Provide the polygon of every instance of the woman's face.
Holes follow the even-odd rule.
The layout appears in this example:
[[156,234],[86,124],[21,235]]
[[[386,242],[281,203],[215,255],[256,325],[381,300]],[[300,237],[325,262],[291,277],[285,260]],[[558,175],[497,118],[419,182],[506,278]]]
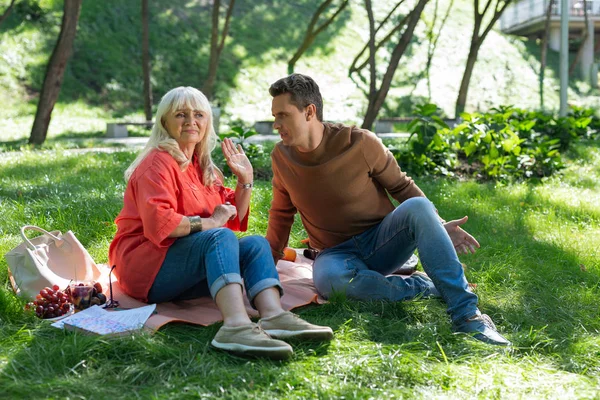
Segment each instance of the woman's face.
[[206,112],[189,108],[181,108],[183,109],[173,110],[163,117],[163,125],[171,137],[175,139],[182,148],[199,143],[204,137],[206,133],[208,122],[208,116]]

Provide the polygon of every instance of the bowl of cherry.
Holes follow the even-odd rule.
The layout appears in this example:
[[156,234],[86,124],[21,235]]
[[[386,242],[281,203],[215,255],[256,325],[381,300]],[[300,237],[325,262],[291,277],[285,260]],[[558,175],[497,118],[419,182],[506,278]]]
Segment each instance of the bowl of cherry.
[[106,297],[102,292],[102,287],[99,282],[87,281],[79,281],[75,282],[71,282],[66,290],[65,290],[69,296],[71,302],[77,310],[82,310],[94,305],[101,305],[106,303]]

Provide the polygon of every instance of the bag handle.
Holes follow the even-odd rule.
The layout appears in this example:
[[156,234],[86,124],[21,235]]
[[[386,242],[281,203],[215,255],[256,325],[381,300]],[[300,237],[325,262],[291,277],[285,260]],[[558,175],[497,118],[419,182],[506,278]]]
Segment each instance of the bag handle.
[[22,227],[20,232],[23,239],[27,246],[31,250],[35,250],[36,247],[33,244],[25,234],[25,230],[34,230],[42,233],[48,236],[55,241],[56,246],[59,247],[63,245],[65,241],[62,239],[43,229],[36,226],[27,225]]

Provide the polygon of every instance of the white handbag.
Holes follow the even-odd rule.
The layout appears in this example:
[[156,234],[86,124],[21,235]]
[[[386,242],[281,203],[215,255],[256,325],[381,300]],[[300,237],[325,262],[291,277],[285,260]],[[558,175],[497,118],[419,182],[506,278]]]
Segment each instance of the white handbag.
[[[21,227],[22,243],[5,255],[9,270],[9,276],[14,291],[19,295],[32,300],[45,287],[51,287],[56,284],[62,289],[66,288],[71,280],[96,280],[100,277],[101,273],[91,256],[70,230],[63,235],[60,231],[49,232],[36,226],[28,226]],[[25,234],[25,230],[34,230],[43,234],[30,240]]]

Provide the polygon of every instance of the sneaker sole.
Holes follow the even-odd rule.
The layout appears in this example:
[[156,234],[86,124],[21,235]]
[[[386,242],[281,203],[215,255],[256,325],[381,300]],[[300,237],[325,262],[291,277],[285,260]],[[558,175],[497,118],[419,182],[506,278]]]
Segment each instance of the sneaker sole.
[[212,346],[218,349],[247,356],[260,357],[264,357],[278,360],[282,360],[290,358],[294,351],[289,347],[265,347],[249,346],[237,343],[221,343],[213,339],[211,342]]
[[317,341],[330,341],[333,337],[333,331],[328,329],[321,330],[306,330],[300,331],[278,330],[265,330],[271,337],[282,340],[289,339],[297,339]]
[[501,346],[505,347],[513,345],[508,339],[506,342],[492,339],[480,333],[476,332],[454,332],[455,335],[460,335],[465,336],[470,339],[483,343],[496,346]]

